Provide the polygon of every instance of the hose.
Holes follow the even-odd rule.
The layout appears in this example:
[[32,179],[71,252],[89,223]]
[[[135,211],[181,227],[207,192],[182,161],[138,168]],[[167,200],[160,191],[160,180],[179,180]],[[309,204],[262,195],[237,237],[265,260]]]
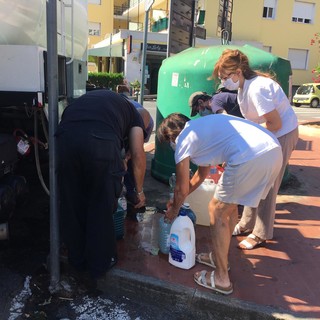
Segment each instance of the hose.
[[34,113],[34,135],[36,143],[34,143],[34,152],[36,164],[37,173],[41,184],[48,196],[50,196],[50,194],[49,190],[46,185],[44,181],[40,165],[39,156],[39,150],[37,141],[39,141],[38,138],[38,120],[37,113],[38,115],[38,111],[37,109]]
[[48,144],[49,138],[49,137],[46,125],[45,124],[45,116],[44,109],[40,109],[41,116],[41,120],[42,128],[47,142]]

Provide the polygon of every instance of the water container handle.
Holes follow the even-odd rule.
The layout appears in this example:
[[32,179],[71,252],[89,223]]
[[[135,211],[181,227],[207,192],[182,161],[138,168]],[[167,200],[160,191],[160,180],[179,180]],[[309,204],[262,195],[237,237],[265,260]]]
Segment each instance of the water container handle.
[[195,245],[195,232],[194,228],[190,231],[194,231],[192,232],[191,233],[191,243],[194,243]]

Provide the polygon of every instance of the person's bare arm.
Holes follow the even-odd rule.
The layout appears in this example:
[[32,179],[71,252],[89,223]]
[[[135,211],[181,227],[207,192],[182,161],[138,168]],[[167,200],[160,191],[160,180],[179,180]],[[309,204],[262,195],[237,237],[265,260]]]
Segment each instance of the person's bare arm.
[[179,210],[185,199],[189,193],[189,157],[183,160],[176,165],[176,182],[173,200],[169,201],[167,205],[167,209],[166,216],[171,221],[178,215],[179,211]]
[[189,190],[189,194],[193,192],[194,190],[198,188],[205,179],[208,174],[209,174],[210,170],[210,166],[205,167],[201,166],[199,166],[197,171],[196,171],[194,175],[190,181]]
[[133,127],[130,132],[129,137],[129,147],[131,155],[132,164],[135,181],[135,186],[136,192],[139,202],[135,207],[139,208],[145,205],[145,201],[146,199],[143,190],[143,186],[146,169],[146,157],[144,149],[144,137],[142,128],[138,127]]
[[274,132],[278,131],[282,126],[282,122],[279,114],[277,110],[274,110],[270,112],[265,114],[264,117],[266,120],[265,126],[269,131]]

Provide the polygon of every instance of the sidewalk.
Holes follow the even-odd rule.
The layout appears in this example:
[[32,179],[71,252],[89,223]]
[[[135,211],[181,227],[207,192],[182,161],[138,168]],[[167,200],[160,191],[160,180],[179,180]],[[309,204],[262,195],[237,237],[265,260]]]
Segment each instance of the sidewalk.
[[[118,241],[119,262],[102,285],[106,291],[119,287],[137,296],[141,294],[141,299],[147,296],[169,308],[171,304],[189,308],[199,319],[320,319],[320,197],[319,183],[320,179],[320,130],[300,124],[300,139],[290,161],[289,171],[291,176],[288,187],[281,191],[278,197],[274,235],[274,239],[265,246],[251,251],[241,251],[235,247],[244,237],[232,237],[229,261],[231,267],[230,276],[234,286],[234,292],[229,296],[222,296],[197,285],[193,280],[193,274],[197,271],[211,268],[198,264],[190,270],[178,269],[168,263],[168,256],[157,252],[157,222],[161,214],[154,208],[165,208],[168,196],[168,186],[151,177],[150,169],[154,151],[151,144],[147,150],[148,168],[145,184],[145,190],[149,207],[141,222],[126,219],[126,231],[124,239]],[[196,225],[196,242],[197,252],[209,252],[211,245],[208,227]]]

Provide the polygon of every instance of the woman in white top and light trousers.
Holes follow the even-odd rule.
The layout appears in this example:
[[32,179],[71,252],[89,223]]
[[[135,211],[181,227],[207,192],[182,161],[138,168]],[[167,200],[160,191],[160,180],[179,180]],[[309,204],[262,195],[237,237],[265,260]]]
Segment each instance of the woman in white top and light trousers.
[[290,157],[298,141],[298,121],[290,102],[279,84],[268,74],[255,71],[250,68],[248,58],[241,51],[227,49],[223,53],[215,65],[213,73],[213,78],[219,78],[223,86],[230,90],[234,90],[238,89],[238,101],[241,112],[245,118],[264,126],[273,133],[277,137],[282,148],[283,156],[283,164],[280,172],[275,182],[266,199],[261,201],[258,208],[245,207],[241,219],[233,231],[233,235],[238,235],[250,233],[247,238],[239,243],[238,247],[241,249],[253,249],[258,246],[265,243],[266,240],[273,238],[273,230],[276,206],[276,199],[283,177],[284,173]]

